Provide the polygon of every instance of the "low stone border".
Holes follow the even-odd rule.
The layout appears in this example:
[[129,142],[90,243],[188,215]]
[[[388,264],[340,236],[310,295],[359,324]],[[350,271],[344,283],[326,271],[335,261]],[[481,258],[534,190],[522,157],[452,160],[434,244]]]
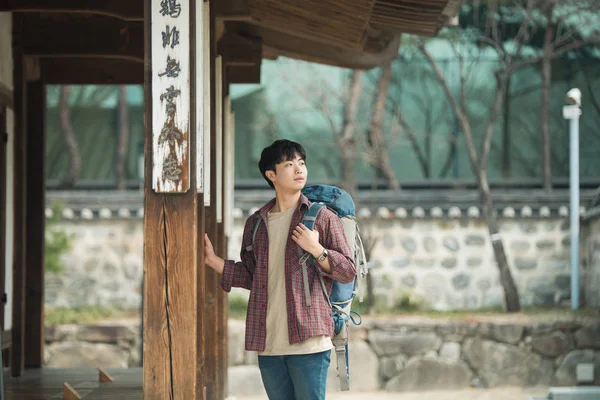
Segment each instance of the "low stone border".
[[[594,385],[600,385],[600,317],[539,317],[519,315],[501,315],[489,317],[475,315],[467,319],[439,319],[420,317],[366,318],[362,327],[351,328],[350,359],[352,391],[374,391],[382,389],[395,392],[418,390],[457,389],[472,387],[528,386],[570,386],[576,384],[575,371],[578,363],[594,363],[596,373]],[[141,354],[139,320],[89,325],[61,325],[46,328],[45,366],[57,368],[98,367],[106,368],[139,366]],[[244,351],[244,321],[230,320],[228,357],[229,371],[229,396],[259,395],[264,393],[257,364],[257,353]],[[328,391],[340,391],[332,354],[332,366],[329,371]]]

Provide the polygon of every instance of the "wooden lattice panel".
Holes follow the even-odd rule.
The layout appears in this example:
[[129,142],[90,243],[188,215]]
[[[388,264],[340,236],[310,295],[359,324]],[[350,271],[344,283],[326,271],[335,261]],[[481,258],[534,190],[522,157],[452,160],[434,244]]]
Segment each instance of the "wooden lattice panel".
[[250,0],[252,23],[261,26],[300,37],[344,48],[361,50],[364,44],[365,32],[373,6],[374,0],[313,0],[301,1],[279,0]]

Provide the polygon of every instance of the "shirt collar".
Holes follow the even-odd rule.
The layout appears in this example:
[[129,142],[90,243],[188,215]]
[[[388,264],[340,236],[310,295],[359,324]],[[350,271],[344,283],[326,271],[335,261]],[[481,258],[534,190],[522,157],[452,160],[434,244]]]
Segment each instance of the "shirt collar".
[[[276,202],[275,197],[257,211],[261,216],[265,220],[267,220],[269,211],[273,208]],[[305,195],[301,193],[300,200],[296,212],[299,210],[303,211],[309,208],[311,203]]]

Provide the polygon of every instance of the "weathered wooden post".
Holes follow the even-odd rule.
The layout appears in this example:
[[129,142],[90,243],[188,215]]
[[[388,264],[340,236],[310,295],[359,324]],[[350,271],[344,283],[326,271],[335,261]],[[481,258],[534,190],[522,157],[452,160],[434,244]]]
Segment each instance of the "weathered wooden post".
[[145,123],[144,278],[144,399],[203,399],[205,380],[203,342],[203,278],[202,255],[203,195],[202,156],[205,152],[203,137],[204,129],[199,129],[200,123],[205,124],[202,96],[204,89],[203,68],[205,47],[202,38],[205,30],[198,31],[197,16],[204,13],[204,3],[191,0],[145,0]]

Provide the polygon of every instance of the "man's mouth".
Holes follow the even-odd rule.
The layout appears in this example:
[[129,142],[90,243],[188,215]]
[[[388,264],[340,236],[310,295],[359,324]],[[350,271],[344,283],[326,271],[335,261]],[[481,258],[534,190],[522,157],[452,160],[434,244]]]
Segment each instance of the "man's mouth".
[[295,181],[304,181],[305,179],[306,178],[298,177],[300,178],[295,178]]

